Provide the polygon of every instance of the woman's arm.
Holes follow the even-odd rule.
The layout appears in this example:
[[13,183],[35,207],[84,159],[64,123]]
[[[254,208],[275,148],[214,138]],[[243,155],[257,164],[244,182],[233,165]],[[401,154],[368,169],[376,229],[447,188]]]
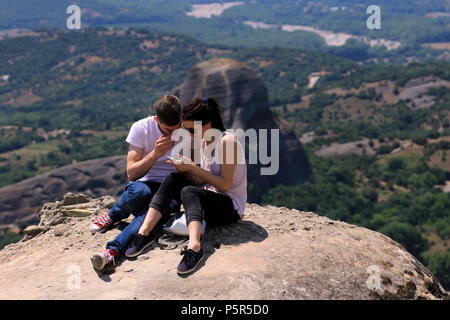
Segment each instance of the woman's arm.
[[213,186],[222,191],[226,192],[230,190],[232,186],[232,181],[236,165],[237,164],[221,164],[221,175],[219,176],[216,175],[199,167],[193,169],[192,174],[202,179]]
[[[204,179],[196,175],[189,172],[185,172],[185,175],[195,183],[198,185],[202,185],[207,183],[208,182]],[[196,165],[197,167],[199,166],[197,165]]]
[[[188,172],[185,172],[185,175],[195,183],[198,185],[201,185],[206,184],[206,180],[203,179],[198,176]],[[192,147],[191,150],[191,155],[193,155],[193,159],[200,159],[200,154],[197,154],[197,158],[195,152],[199,152],[199,150],[197,150]],[[196,166],[200,167],[200,163],[196,163]]]
[[[184,172],[188,174],[196,180],[204,183],[208,183],[220,190],[226,192],[230,190],[232,186],[232,182],[235,169],[238,162],[238,157],[237,152],[238,148],[237,139],[233,136],[224,136],[221,141],[221,150],[223,150],[221,158],[220,171],[220,177],[214,174],[201,168],[194,163],[184,164],[180,164],[172,163],[180,172]],[[233,158],[227,161],[227,154],[233,151],[230,147],[234,148],[234,154],[232,154]]]

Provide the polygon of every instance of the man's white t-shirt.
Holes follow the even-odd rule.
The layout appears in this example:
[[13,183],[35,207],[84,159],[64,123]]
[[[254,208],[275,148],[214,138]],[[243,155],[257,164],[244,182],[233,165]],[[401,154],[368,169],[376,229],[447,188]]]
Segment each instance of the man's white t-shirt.
[[[131,128],[127,138],[126,142],[136,147],[144,150],[144,157],[148,155],[155,147],[156,141],[163,135],[159,128],[158,124],[153,115],[134,123]],[[146,175],[138,180],[144,182],[149,181],[153,181],[162,183],[169,174],[176,171],[175,167],[165,162],[171,154],[171,149],[166,154],[158,159]]]

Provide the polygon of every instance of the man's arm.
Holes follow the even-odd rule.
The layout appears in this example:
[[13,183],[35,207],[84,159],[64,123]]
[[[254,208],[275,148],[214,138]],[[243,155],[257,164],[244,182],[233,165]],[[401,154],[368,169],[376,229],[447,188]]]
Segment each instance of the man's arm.
[[143,177],[148,172],[158,159],[155,155],[154,150],[150,152],[147,156],[143,157],[144,153],[144,149],[137,148],[136,146],[130,145],[127,158],[127,176],[130,181],[135,181]]
[[154,165],[158,158],[162,157],[165,153],[173,147],[174,143],[167,137],[162,136],[155,142],[155,147],[149,154],[144,157],[144,149],[139,148],[130,144],[129,150],[127,158],[127,176],[130,181],[135,181],[143,177]]

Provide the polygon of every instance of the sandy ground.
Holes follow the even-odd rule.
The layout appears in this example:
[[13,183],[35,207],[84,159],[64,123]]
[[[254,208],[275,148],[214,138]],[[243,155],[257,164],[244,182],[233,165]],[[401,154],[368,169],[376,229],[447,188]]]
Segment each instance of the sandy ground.
[[187,16],[192,16],[196,18],[212,18],[212,16],[218,16],[222,15],[224,11],[235,6],[242,5],[245,3],[243,2],[230,2],[222,4],[218,3],[204,4],[194,4],[192,10],[193,11],[187,12]]
[[[330,31],[325,30],[321,30],[313,27],[300,25],[282,25],[281,28],[284,31],[290,32],[297,31],[305,31],[315,33],[322,37],[325,41],[327,45],[332,46],[343,46],[350,39],[356,39],[366,43],[373,47],[374,46],[385,46],[389,50],[394,50],[400,47],[401,43],[397,41],[392,41],[384,39],[370,39],[366,37],[359,36],[355,36],[350,34],[344,33],[338,33]],[[248,21],[244,21],[243,23],[250,26],[255,29],[259,28],[266,29],[275,28],[278,26],[267,24],[262,22]]]
[[450,42],[443,42],[439,43],[429,43],[423,44],[423,46],[431,48],[438,50],[450,50]]

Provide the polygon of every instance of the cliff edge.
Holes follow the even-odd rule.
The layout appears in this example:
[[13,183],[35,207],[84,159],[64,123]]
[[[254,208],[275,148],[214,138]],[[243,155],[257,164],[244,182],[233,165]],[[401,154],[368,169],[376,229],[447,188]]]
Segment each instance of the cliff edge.
[[208,255],[197,271],[188,277],[179,277],[176,273],[176,267],[180,259],[179,250],[163,250],[155,245],[138,259],[116,261],[116,265],[105,273],[96,273],[92,267],[89,258],[92,253],[103,249],[107,241],[119,233],[126,223],[121,223],[104,234],[91,235],[88,228],[92,219],[112,206],[115,198],[105,197],[94,199],[84,195],[66,194],[62,201],[45,204],[40,211],[40,224],[26,228],[26,236],[21,242],[9,245],[0,251],[0,299],[279,299],[448,299],[448,295],[433,274],[399,244],[382,234],[306,212],[284,208],[251,204],[247,206],[245,219],[233,225],[219,228],[208,228],[203,245]]

